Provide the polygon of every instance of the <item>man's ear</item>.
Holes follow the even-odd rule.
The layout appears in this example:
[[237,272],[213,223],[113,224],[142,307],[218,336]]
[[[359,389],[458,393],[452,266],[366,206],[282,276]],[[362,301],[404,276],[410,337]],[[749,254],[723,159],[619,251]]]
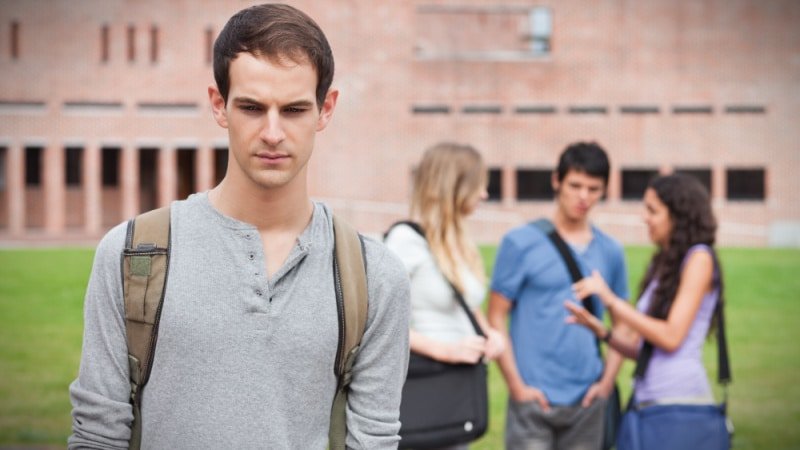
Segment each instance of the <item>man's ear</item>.
[[558,179],[558,173],[555,171],[553,171],[551,177],[551,185],[555,193],[558,193],[561,186],[561,184],[559,180]]
[[329,89],[321,108],[320,109],[320,114],[318,120],[316,131],[322,131],[330,121],[337,102],[339,91],[336,89]]
[[208,88],[208,92],[213,114],[215,121],[223,128],[228,128],[227,112],[225,102],[216,85],[210,85]]

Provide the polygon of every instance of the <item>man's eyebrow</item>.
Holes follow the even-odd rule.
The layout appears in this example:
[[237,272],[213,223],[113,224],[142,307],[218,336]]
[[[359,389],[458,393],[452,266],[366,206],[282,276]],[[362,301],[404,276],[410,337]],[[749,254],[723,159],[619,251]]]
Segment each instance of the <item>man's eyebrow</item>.
[[283,106],[283,107],[304,108],[310,108],[314,106],[315,104],[314,102],[307,100],[297,100],[299,101],[292,102]]
[[[308,100],[298,100],[281,106],[284,108],[288,107],[301,108],[309,108],[314,106],[315,102]],[[247,104],[262,105],[262,103],[255,99],[248,97],[245,96],[241,97],[237,97],[232,100],[234,103],[241,104]]]
[[259,105],[262,104],[258,101],[252,98],[248,97],[236,97],[232,99],[233,102],[238,103],[242,103],[255,104]]

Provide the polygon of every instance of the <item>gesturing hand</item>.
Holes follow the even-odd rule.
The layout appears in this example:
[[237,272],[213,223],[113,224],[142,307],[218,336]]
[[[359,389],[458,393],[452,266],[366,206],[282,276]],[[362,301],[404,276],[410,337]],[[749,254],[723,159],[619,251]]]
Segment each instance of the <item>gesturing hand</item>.
[[599,296],[602,300],[611,293],[610,289],[605,281],[597,270],[593,270],[591,275],[580,280],[572,285],[572,288],[576,298],[581,299],[594,294]]
[[604,324],[596,317],[580,305],[570,300],[566,300],[564,304],[565,304],[566,309],[572,314],[565,319],[567,323],[583,325],[598,337],[604,335]]

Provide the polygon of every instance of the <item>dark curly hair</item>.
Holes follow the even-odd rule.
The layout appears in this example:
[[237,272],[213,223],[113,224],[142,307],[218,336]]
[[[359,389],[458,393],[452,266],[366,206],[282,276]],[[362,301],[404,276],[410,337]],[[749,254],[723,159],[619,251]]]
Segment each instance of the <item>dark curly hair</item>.
[[653,189],[661,202],[668,208],[672,226],[668,247],[659,249],[653,257],[649,268],[640,286],[641,294],[653,279],[657,279],[658,284],[648,311],[649,315],[662,319],[667,318],[680,282],[682,262],[689,248],[697,244],[707,244],[710,248],[714,246],[717,223],[712,211],[708,192],[702,184],[694,177],[682,174],[673,174],[654,178],[647,187]]

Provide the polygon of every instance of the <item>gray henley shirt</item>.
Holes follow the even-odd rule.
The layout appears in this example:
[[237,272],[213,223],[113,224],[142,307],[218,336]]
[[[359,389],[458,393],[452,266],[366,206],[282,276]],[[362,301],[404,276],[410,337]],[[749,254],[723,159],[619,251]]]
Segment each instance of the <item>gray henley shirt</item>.
[[[268,280],[260,235],[255,227],[223,215],[211,206],[204,192],[172,204],[172,246],[169,276],[152,373],[142,397],[142,448],[175,449],[225,448],[326,449],[331,405],[337,384],[333,369],[338,340],[338,327],[332,269],[333,240],[331,211],[315,202],[312,220],[279,270]],[[79,376],[69,387],[73,408],[73,434],[69,439],[69,448],[128,448],[132,418],[120,264],[120,254],[124,244],[125,224],[112,228],[98,246],[85,300],[85,328]],[[347,411],[347,447],[370,449],[396,448],[398,440],[400,395],[407,368],[408,344],[409,288],[407,276],[400,261],[380,243],[366,239],[369,308],[367,326],[355,365]]]

